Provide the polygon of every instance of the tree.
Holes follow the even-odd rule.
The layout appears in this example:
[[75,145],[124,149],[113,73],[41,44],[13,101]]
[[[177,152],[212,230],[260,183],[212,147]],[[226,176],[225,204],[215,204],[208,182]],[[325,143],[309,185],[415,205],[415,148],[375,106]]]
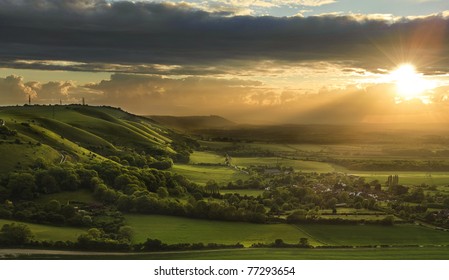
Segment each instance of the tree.
[[55,200],[52,200],[46,204],[45,207],[45,208],[47,211],[56,213],[60,212],[61,208],[61,205],[59,201]]
[[119,228],[118,235],[123,239],[128,240],[126,241],[131,241],[133,234],[133,229],[129,226],[123,226]]
[[307,211],[305,210],[300,209],[295,211],[288,216],[287,215],[287,220],[289,223],[302,222],[307,220]]
[[274,247],[283,247],[285,244],[283,240],[281,239],[276,239],[274,243]]
[[303,237],[301,238],[300,238],[299,242],[299,246],[305,248],[311,247],[310,246],[308,239],[308,238]]
[[390,215],[387,216],[381,221],[382,225],[386,225],[390,226],[394,224],[394,217]]
[[219,186],[217,182],[215,180],[211,179],[206,184],[205,188],[206,192],[211,193],[209,194],[214,194],[219,193]]
[[11,245],[19,245],[26,244],[32,240],[33,236],[33,235],[30,229],[27,225],[21,224],[17,224],[13,223],[11,224],[5,224],[0,231],[0,242],[4,244]]
[[10,175],[9,180],[7,187],[11,192],[11,197],[17,199],[32,200],[36,191],[35,177],[31,174],[27,173],[14,173]]
[[159,187],[157,190],[157,193],[160,198],[165,198],[169,196],[169,194],[167,188],[163,187]]

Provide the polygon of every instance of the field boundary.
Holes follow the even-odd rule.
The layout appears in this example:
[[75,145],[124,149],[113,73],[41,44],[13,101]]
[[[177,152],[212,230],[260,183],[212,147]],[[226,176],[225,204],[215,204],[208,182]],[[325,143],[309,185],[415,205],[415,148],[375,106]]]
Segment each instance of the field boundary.
[[307,236],[320,243],[324,245],[325,246],[332,246],[332,245],[328,243],[318,239],[309,233],[305,230],[300,227],[300,226],[296,224],[292,224],[293,228],[294,227],[303,233]]

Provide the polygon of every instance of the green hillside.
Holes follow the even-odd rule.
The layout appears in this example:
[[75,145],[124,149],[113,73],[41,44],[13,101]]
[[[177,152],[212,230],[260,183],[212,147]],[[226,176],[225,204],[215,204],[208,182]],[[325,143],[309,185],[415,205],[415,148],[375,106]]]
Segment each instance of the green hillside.
[[3,124],[0,129],[0,152],[2,156],[0,163],[0,173],[5,173],[13,171],[27,170],[37,164],[56,164],[66,162],[104,161],[109,158],[126,165],[141,166],[157,162],[159,158],[171,158],[176,159],[179,155],[179,151],[185,148],[185,137],[177,134],[166,128],[146,118],[133,115],[119,109],[105,106],[97,107],[76,105],[60,106],[56,105],[48,106],[13,106],[0,108],[0,118]]

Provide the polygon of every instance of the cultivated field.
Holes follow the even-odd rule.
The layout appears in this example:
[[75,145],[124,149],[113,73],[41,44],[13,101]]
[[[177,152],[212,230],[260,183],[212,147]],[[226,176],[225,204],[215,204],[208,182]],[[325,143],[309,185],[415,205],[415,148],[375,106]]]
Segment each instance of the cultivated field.
[[79,235],[86,233],[86,230],[84,229],[69,227],[64,227],[43,225],[23,222],[12,221],[10,220],[0,219],[0,228],[5,224],[9,224],[14,223],[19,224],[23,224],[27,225],[35,236],[35,239],[39,241],[76,241]]
[[246,246],[250,246],[254,243],[271,243],[279,238],[289,243],[298,243],[301,237],[308,237],[311,245],[321,245],[294,226],[285,224],[258,224],[216,221],[192,219],[176,217],[155,215],[125,215],[126,223],[132,227],[134,231],[134,243],[144,242],[147,238],[158,239],[168,244],[181,243],[197,243],[201,242],[205,244],[209,243],[230,244],[240,243]]

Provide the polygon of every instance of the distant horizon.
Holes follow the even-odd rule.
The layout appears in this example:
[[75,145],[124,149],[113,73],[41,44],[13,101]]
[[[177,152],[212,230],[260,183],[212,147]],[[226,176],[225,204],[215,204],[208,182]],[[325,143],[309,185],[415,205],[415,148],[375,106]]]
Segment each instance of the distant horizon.
[[220,115],[211,114],[197,115],[166,115],[144,114],[136,114],[135,112],[116,106],[104,104],[96,104],[98,105],[77,103],[59,104],[32,104],[0,105],[0,110],[3,108],[15,108],[39,106],[45,107],[58,106],[84,106],[102,108],[100,107],[117,109],[135,116],[143,117],[147,118],[158,117],[181,118],[210,118],[215,117],[233,123],[234,127],[257,126],[255,127],[274,126],[331,126],[366,127],[382,126],[387,127],[392,126],[396,128],[401,128],[406,129],[410,126],[425,126],[430,129],[433,126],[437,126],[441,129],[445,129],[449,130],[449,127],[442,127],[443,123],[408,122],[396,123],[340,123],[300,122],[293,123],[283,122],[252,122],[254,123],[247,122],[243,122]]

